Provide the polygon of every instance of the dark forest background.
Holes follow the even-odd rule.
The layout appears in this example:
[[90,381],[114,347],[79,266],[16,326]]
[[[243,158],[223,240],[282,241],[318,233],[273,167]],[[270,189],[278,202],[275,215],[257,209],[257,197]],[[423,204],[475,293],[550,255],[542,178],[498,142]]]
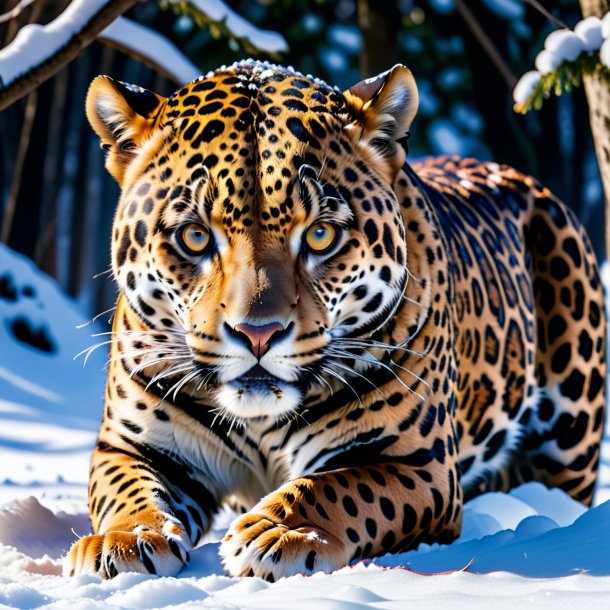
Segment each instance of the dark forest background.
[[[230,0],[225,3],[257,26],[282,33],[291,48],[287,54],[270,59],[323,78],[343,89],[400,61],[412,69],[420,89],[420,109],[412,130],[411,157],[452,152],[510,164],[541,179],[572,207],[586,226],[601,258],[604,250],[603,197],[589,125],[586,101],[583,90],[548,100],[541,111],[522,116],[512,110],[512,89],[519,76],[531,68],[547,34],[558,26],[527,1],[516,0]],[[31,258],[48,273],[91,314],[112,307],[116,292],[109,274],[93,277],[108,269],[110,229],[119,189],[103,168],[103,154],[84,117],[84,99],[89,82],[98,74],[106,74],[169,95],[179,86],[137,61],[99,43],[93,43],[72,63],[24,99],[0,113],[0,212],[2,241]],[[249,56],[235,41],[214,37],[215,31],[198,25],[188,16],[151,0],[136,5],[126,16],[165,35],[204,72]],[[68,5],[68,0],[36,1],[16,19],[0,24],[0,44],[7,45],[27,22],[48,23]],[[582,17],[577,0],[548,0],[542,3],[554,15],[571,27]],[[16,2],[0,2],[3,13]]]

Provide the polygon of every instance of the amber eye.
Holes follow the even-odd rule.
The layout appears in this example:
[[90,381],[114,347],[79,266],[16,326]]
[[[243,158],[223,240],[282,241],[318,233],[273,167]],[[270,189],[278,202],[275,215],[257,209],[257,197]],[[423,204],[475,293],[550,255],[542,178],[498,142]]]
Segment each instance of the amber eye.
[[336,243],[339,236],[339,232],[336,227],[327,222],[319,222],[309,227],[305,234],[305,242],[310,250],[318,254],[322,254],[328,252]]
[[210,230],[204,225],[197,223],[190,223],[180,228],[177,233],[178,241],[180,245],[186,253],[192,256],[198,256],[203,254],[209,246],[211,242]]

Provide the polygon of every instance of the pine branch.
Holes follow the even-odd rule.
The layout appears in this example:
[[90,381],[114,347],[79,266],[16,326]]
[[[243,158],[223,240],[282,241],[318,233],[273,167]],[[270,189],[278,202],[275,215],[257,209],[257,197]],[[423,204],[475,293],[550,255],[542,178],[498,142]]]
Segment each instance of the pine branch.
[[514,104],[514,110],[519,113],[525,114],[531,110],[540,110],[545,99],[553,95],[560,96],[563,92],[568,92],[581,85],[583,76],[587,74],[598,74],[605,78],[610,86],[610,70],[600,62],[598,51],[591,53],[583,53],[573,61],[564,61],[554,70],[541,76],[540,80],[529,97],[523,102]]

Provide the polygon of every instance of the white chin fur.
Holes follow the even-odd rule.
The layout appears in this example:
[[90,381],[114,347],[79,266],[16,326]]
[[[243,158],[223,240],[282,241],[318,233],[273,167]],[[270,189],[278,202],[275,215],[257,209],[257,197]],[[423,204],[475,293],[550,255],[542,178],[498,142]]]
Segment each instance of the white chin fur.
[[300,405],[302,398],[301,392],[292,385],[279,382],[274,385],[276,392],[264,385],[242,382],[232,381],[219,386],[214,395],[216,402],[229,413],[239,418],[270,417],[276,419],[296,410]]

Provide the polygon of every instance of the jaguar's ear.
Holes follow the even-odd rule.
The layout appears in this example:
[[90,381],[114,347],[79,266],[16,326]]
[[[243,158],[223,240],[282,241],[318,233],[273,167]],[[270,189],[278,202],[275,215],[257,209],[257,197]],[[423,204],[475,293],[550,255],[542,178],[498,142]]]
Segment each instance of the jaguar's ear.
[[91,126],[100,138],[102,148],[107,151],[106,166],[111,175],[121,184],[125,170],[145,141],[150,138],[156,112],[166,98],[136,86],[126,84],[106,76],[98,76],[91,84],[87,95],[86,106],[86,113]]
[[398,141],[406,136],[417,111],[419,98],[415,80],[410,70],[401,64],[397,64],[391,69],[377,76],[357,83],[343,93],[350,108],[352,120],[347,127],[351,129],[358,129],[357,136],[358,143],[372,149],[382,164],[382,169],[391,183],[404,162],[406,153]]

